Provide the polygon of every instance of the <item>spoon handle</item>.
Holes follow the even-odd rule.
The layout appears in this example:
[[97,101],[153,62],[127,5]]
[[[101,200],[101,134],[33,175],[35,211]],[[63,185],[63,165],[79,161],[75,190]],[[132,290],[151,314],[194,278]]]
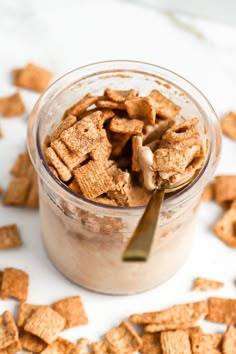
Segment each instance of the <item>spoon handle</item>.
[[141,261],[146,261],[149,255],[151,247],[158,221],[161,207],[165,192],[165,189],[155,189],[149,202],[131,238],[127,247],[124,252],[122,260],[128,262]]

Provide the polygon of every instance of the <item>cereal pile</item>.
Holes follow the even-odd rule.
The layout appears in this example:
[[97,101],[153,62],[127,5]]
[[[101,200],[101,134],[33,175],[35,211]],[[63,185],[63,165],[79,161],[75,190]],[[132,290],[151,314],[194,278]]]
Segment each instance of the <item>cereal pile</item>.
[[96,202],[116,206],[136,206],[145,205],[150,197],[150,191],[161,185],[181,184],[195,175],[202,168],[205,158],[205,143],[202,139],[198,128],[199,118],[194,118],[184,121],[180,114],[181,108],[155,89],[146,97],[139,96],[137,91],[133,89],[122,91],[106,88],[102,96],[93,96],[90,92],[73,106],[65,111],[61,122],[51,136],[47,136],[43,146],[45,158],[53,174],[63,182],[76,193]]
[[[139,97],[136,91],[118,92],[107,88],[103,97],[94,97],[89,94],[66,112],[61,123],[45,143],[45,155],[50,166],[51,171],[74,191],[100,203],[115,205],[131,205],[129,194],[130,188],[144,194],[145,204],[149,196],[148,187],[144,191],[145,174],[137,157],[140,153],[139,148],[149,148],[153,157],[152,165],[156,184],[165,179],[170,182],[177,176],[195,169],[199,169],[204,160],[204,147],[197,128],[198,120],[194,119],[178,124],[174,120],[181,109],[156,91],[147,97]],[[207,300],[184,304],[178,304],[164,310],[146,313],[134,314],[106,333],[101,341],[91,343],[87,338],[81,338],[75,344],[59,336],[65,330],[87,324],[88,320],[81,297],[75,296],[60,300],[50,305],[28,303],[29,277],[24,270],[8,267],[0,271],[0,302],[13,297],[19,303],[17,321],[7,309],[0,316],[0,354],[15,354],[23,349],[28,353],[59,354],[130,354],[138,352],[144,354],[236,354],[236,300],[217,297],[211,297]],[[215,234],[228,246],[236,248],[236,176],[217,176],[211,185],[206,187],[202,199],[206,201],[213,199],[226,210],[213,227]],[[3,194],[3,205],[8,206],[38,208],[37,178],[27,153],[21,153],[10,171],[13,177],[5,193],[0,187],[0,195]],[[14,70],[13,75],[15,85],[40,92],[46,88],[52,76],[49,72],[30,63],[23,69]],[[9,249],[22,247],[23,243],[20,231],[16,224],[0,226],[0,252]],[[12,96],[0,99],[0,111],[5,118],[21,114],[26,110],[19,92]],[[192,291],[218,290],[224,286],[223,282],[198,277],[194,281]],[[231,112],[222,119],[222,127],[224,134],[236,141],[236,114]],[[224,334],[220,333],[208,334],[204,333],[198,322],[204,320],[217,323],[227,324],[227,328]],[[94,176],[100,175],[99,190],[92,188],[91,179],[86,186],[83,176],[87,176],[87,170]],[[81,132],[88,145],[79,145],[78,136]],[[107,161],[107,169],[102,169],[100,156]],[[139,186],[134,186],[133,177],[139,176]],[[178,161],[173,160],[173,149],[177,149]],[[131,324],[140,326],[138,335]],[[184,159],[181,152],[183,145],[186,153]],[[97,108],[88,109],[92,104],[96,104]],[[156,102],[154,109],[152,98]],[[4,136],[0,129],[0,137]]]

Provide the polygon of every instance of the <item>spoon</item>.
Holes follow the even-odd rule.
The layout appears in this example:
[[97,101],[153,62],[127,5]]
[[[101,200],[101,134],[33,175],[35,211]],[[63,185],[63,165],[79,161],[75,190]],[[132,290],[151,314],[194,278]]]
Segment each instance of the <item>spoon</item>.
[[192,174],[191,177],[186,180],[182,183],[178,185],[161,186],[155,189],[154,189],[153,193],[137,226],[129,242],[127,247],[124,252],[122,258],[124,262],[146,261],[149,255],[158,222],[161,207],[164,197],[165,193],[171,193],[176,191],[182,188],[188,184],[193,180],[194,176]]

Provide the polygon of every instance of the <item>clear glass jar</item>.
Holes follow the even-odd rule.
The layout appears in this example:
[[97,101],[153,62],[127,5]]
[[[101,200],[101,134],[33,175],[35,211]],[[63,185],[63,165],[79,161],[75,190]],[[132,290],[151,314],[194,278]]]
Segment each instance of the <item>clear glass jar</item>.
[[[44,244],[49,257],[60,271],[74,282],[93,291],[111,294],[129,294],[143,291],[154,287],[170,278],[180,267],[185,261],[190,249],[193,237],[193,230],[203,189],[214,173],[221,149],[221,132],[219,122],[211,105],[198,89],[181,77],[163,68],[144,63],[127,61],[111,61],[98,63],[82,67],[69,73],[58,80],[40,97],[31,114],[28,127],[28,147],[31,158],[39,177],[41,229]],[[208,149],[204,167],[195,180],[184,189],[164,200],[158,227],[149,260],[145,263],[122,263],[122,254],[144,210],[144,207],[114,207],[95,203],[75,194],[64,184],[53,176],[43,158],[42,147],[45,136],[53,131],[59,123],[65,110],[71,106],[88,92],[100,95],[107,86],[117,89],[137,89],[141,95],[147,95],[155,87],[182,107],[181,115],[186,118],[199,117],[201,133],[204,140],[208,140]]]

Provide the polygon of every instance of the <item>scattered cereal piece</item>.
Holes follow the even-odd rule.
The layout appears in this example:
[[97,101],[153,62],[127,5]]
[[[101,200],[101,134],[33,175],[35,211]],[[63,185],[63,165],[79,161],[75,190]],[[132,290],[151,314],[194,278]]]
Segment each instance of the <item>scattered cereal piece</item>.
[[2,249],[6,249],[15,247],[19,247],[23,244],[22,243],[16,224],[11,224],[13,225],[9,225],[0,227],[0,250]]
[[57,340],[48,345],[41,353],[42,354],[74,354],[78,353],[79,354],[77,351],[76,344],[73,343],[63,338],[59,337]]
[[198,126],[199,118],[194,118],[187,120],[182,123],[178,124],[176,124],[171,127],[163,134],[162,139],[169,142],[180,142],[184,140],[192,138],[192,137],[198,133]]
[[19,309],[17,325],[19,327],[24,327],[26,323],[26,322],[38,308],[42,307],[42,305],[34,305],[23,302],[19,305]]
[[208,184],[205,188],[202,195],[202,201],[208,201],[213,199],[214,197],[215,192],[214,191],[214,184]]
[[121,110],[125,110],[126,108],[125,103],[121,102],[117,102],[106,100],[106,98],[102,99],[100,99],[96,102],[96,106],[100,108],[114,109]]
[[[22,350],[21,344],[19,340],[16,341],[12,344],[3,349],[0,349],[0,354],[15,354]],[[29,354],[31,354],[30,352]]]
[[98,160],[102,161],[107,160],[108,160],[111,154],[112,148],[112,146],[109,140],[108,139],[107,134],[105,129],[102,129],[101,132],[101,141],[99,145],[93,150],[90,153],[91,158],[95,161]]
[[108,88],[107,88],[104,93],[105,96],[108,96],[109,99],[115,102],[125,102],[125,100],[130,98],[135,97],[139,94],[138,93],[137,91],[133,89],[127,90],[115,90]]
[[219,176],[215,177],[214,183],[215,193],[215,199],[217,203],[232,201],[236,198],[236,175],[228,175],[223,176]]
[[77,121],[77,117],[71,114],[70,114],[63,120],[61,122],[54,132],[52,134],[50,137],[50,142],[54,142],[52,141],[59,139],[62,132],[67,129],[74,125]]
[[64,317],[66,321],[65,328],[66,329],[89,323],[86,315],[84,309],[81,298],[80,296],[76,296],[70,298],[64,299],[57,302],[52,305],[53,310],[54,310],[59,313],[62,317]]
[[39,92],[40,93],[44,91],[48,86],[52,78],[52,73],[40,67],[30,63],[24,68],[16,71],[15,69],[13,72],[13,79],[14,85]]
[[60,332],[64,329],[66,320],[58,313],[47,306],[43,306],[38,308],[26,322],[24,329],[25,331],[30,333],[40,338],[45,342],[49,344],[58,338]]
[[86,111],[89,107],[97,102],[98,98],[97,96],[94,96],[89,93],[88,93],[79,101],[65,112],[65,117],[70,114],[77,116],[78,116]]
[[144,324],[148,324],[146,327],[152,326],[149,324],[157,325],[162,325],[160,326],[169,325],[173,325],[173,327],[178,328],[178,326],[182,325],[186,328],[187,327],[191,327],[198,321],[205,318],[208,312],[208,307],[206,301],[201,301],[197,302],[192,303],[175,305],[168,309],[162,311],[156,312],[151,312],[138,315],[131,315],[128,320],[133,323]]
[[71,127],[69,129],[65,130],[61,133],[61,138],[63,141],[71,151],[76,153],[80,156],[84,156],[98,146],[101,140],[102,120],[102,112],[98,111],[84,118],[76,123]]
[[231,299],[221,298],[211,297],[208,302],[209,310],[207,318],[208,321],[219,323],[232,324],[236,323],[236,299]]
[[79,166],[82,162],[86,160],[87,156],[79,156],[75,153],[70,151],[62,140],[58,139],[56,140],[54,140],[51,144],[51,146],[58,156],[64,163],[69,169],[71,171],[75,168]]
[[28,193],[28,197],[27,197],[25,205],[30,208],[38,208],[39,206],[39,197],[38,184],[38,180],[37,175],[34,174],[32,177],[30,189]]
[[144,122],[140,120],[135,119],[131,119],[121,118],[114,117],[113,119],[112,117],[109,127],[109,129],[114,132],[119,133],[132,135],[137,134],[141,134],[144,126]]
[[70,171],[60,159],[53,149],[50,147],[45,150],[45,154],[47,158],[47,159],[56,170],[60,177],[63,181],[68,181],[72,176],[71,172]]
[[[92,349],[94,354],[118,354],[118,353],[113,346],[109,343],[105,341],[101,341],[99,342],[95,342],[91,344]],[[120,351],[119,354],[121,353]]]
[[161,342],[162,354],[192,354],[189,336],[187,331],[179,330],[175,331],[165,331],[161,333],[160,338]]
[[217,221],[213,228],[213,230],[217,237],[219,238],[229,246],[234,248],[235,246],[236,248],[236,209],[234,208],[230,208],[229,210],[225,212],[221,218]]
[[86,338],[80,338],[76,345],[76,353],[80,354],[81,350],[82,350],[88,346],[89,344],[89,340]]
[[19,337],[21,344],[22,348],[25,350],[32,351],[30,352],[37,353],[41,353],[46,347],[48,345],[39,338],[30,333],[22,331],[21,330]]
[[28,153],[22,153],[20,154],[19,154],[10,172],[11,172],[12,175],[16,177],[25,177],[29,174],[26,172],[30,169],[31,165],[31,162]]
[[1,290],[1,296],[4,298],[12,297],[17,299],[21,301],[25,301],[27,299],[28,293],[28,288],[29,282],[27,273],[19,269],[13,268],[5,268],[3,274]]
[[199,291],[216,290],[222,288],[224,285],[224,283],[222,282],[208,279],[199,277],[197,277],[194,281],[193,290],[195,291]]
[[150,125],[155,125],[156,115],[155,107],[154,106],[151,99],[150,99],[146,97],[135,97],[126,100],[125,104],[129,117],[133,119],[143,119],[148,121]]
[[234,140],[236,140],[236,113],[232,112],[230,112],[224,116],[221,121],[221,127],[224,134],[230,138]]
[[109,176],[103,163],[99,161],[89,161],[87,164],[74,170],[73,172],[75,179],[80,187],[83,194],[86,198],[91,199],[95,198],[108,191],[114,189],[113,181],[111,176]]
[[228,327],[225,333],[223,338],[222,351],[223,354],[235,354],[236,352],[236,328],[232,326],[228,326]]
[[195,354],[204,354],[206,353],[219,354],[221,353],[220,348],[222,340],[222,335],[220,334],[204,334],[201,329],[200,327],[194,327],[190,329],[190,334],[192,353]]
[[137,351],[141,348],[142,344],[142,340],[141,339],[126,321],[123,321],[119,326],[114,328],[110,331],[108,332],[104,335],[107,341],[114,346],[115,350],[116,350],[121,354],[132,353]]
[[141,338],[143,343],[141,349],[140,348],[140,353],[145,354],[162,354],[161,344],[160,339],[160,334],[158,333],[145,333]]
[[2,349],[6,349],[7,347],[11,345],[18,340],[18,330],[15,323],[14,319],[10,313],[11,312],[5,311],[0,317],[0,350]]
[[167,119],[172,119],[178,114],[181,109],[181,108],[172,101],[167,98],[158,91],[153,89],[149,96],[152,100],[153,101],[156,112],[157,115],[162,118]]
[[10,96],[4,98],[0,98],[0,111],[4,117],[8,118],[18,116],[23,114],[26,110],[20,94],[21,93],[17,92],[16,93]]
[[9,186],[5,196],[3,200],[3,204],[6,205],[18,206],[22,206],[25,204],[30,188],[30,179],[27,177],[14,177],[10,182]]

